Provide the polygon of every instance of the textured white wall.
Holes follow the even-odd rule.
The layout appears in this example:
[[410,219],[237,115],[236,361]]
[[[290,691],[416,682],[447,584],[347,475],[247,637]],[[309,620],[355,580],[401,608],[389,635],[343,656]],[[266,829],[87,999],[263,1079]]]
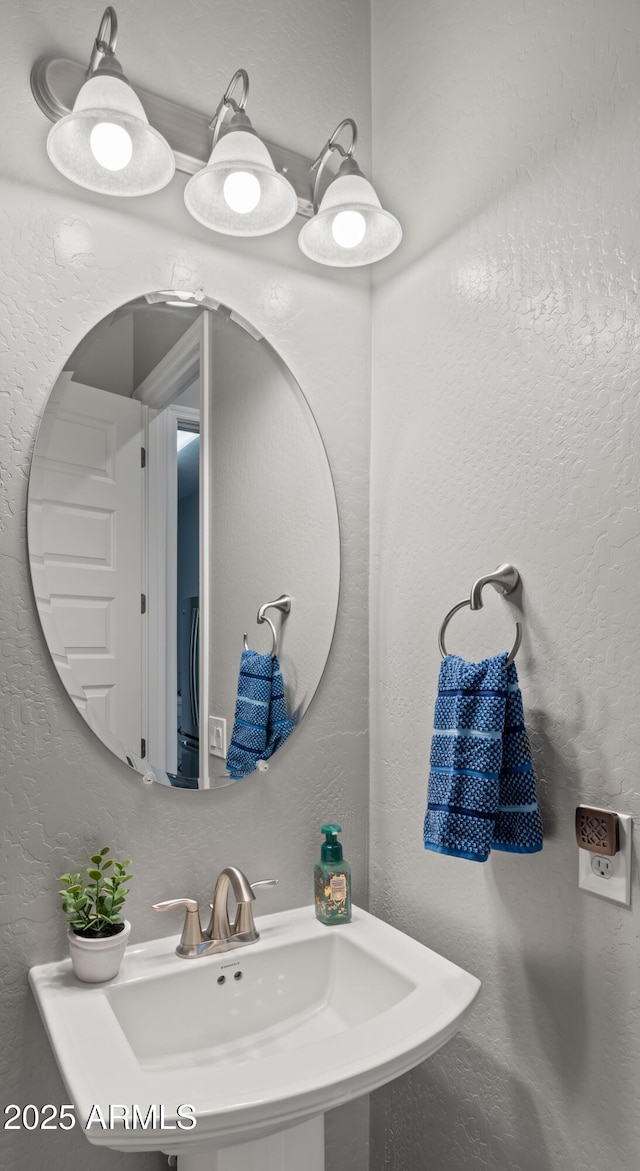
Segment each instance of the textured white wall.
[[[640,10],[636,3],[601,0],[406,0],[397,6],[373,0],[374,157],[377,186],[405,224],[406,244],[378,273],[375,293],[372,496],[372,909],[483,978],[484,990],[465,1031],[426,1065],[376,1095],[372,1104],[374,1171],[572,1171],[605,1166],[634,1171],[640,1163],[640,969],[637,950],[640,898],[636,868],[631,911],[577,891],[572,821],[575,804],[589,801],[638,815],[640,640],[638,623],[640,548],[638,415],[640,316],[638,305]],[[425,853],[421,836],[438,659],[436,632],[446,609],[468,593],[472,580],[510,558],[522,572],[525,640],[518,662],[540,785],[546,831],[545,851],[529,859],[497,854],[484,866]],[[493,594],[483,612],[452,623],[450,646],[471,659],[503,648],[511,638],[513,609]]]
[[[4,36],[0,80],[4,125],[0,188],[0,525],[1,827],[0,1076],[2,1102],[63,1102],[66,1097],[25,980],[28,965],[63,956],[66,944],[55,895],[57,874],[87,846],[107,841],[135,860],[130,909],[137,939],[177,930],[178,924],[160,923],[148,907],[156,900],[187,892],[207,899],[219,868],[232,861],[258,877],[276,871],[282,882],[262,907],[273,910],[309,901],[320,821],[340,816],[354,872],[354,896],[365,898],[367,771],[367,473],[370,312],[367,277],[324,272],[299,257],[295,226],[265,242],[219,242],[189,218],[181,205],[182,176],[166,193],[129,204],[86,195],[57,176],[43,154],[47,124],[31,99],[27,77],[38,53],[57,51],[85,60],[102,8],[81,2],[6,2],[2,6]],[[150,290],[184,280],[202,286],[256,324],[289,364],[317,416],[336,481],[343,540],[343,581],[337,631],[328,670],[303,726],[268,774],[212,794],[145,788],[96,742],[62,691],[43,642],[31,597],[25,542],[26,490],[30,456],[46,396],[65,360],[88,328],[117,305]],[[256,126],[311,154],[343,113],[355,113],[369,139],[369,16],[367,3],[269,0],[250,7],[164,0],[120,0],[121,60],[133,79],[202,108],[213,108],[233,69],[244,64],[251,72]],[[0,1132],[0,1162],[4,1171],[26,1171],[46,1165],[51,1171],[165,1166],[162,1156],[136,1157],[91,1152],[79,1130],[70,1135]],[[339,1113],[331,1134],[329,1166],[343,1165],[344,1149],[351,1152],[349,1167],[362,1168],[366,1155],[366,1104]]]

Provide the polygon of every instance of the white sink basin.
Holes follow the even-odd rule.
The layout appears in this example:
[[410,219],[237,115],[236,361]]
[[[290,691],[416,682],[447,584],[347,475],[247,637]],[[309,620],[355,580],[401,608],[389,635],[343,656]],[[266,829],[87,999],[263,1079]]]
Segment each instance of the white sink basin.
[[198,1122],[193,1130],[106,1129],[94,1124],[86,1133],[90,1141],[124,1151],[183,1151],[190,1142],[221,1148],[286,1129],[375,1088],[424,1061],[456,1032],[480,989],[479,980],[378,919],[354,907],[352,924],[329,928],[317,922],[312,906],[259,918],[260,941],[247,947],[206,958],[184,960],[174,955],[175,939],[167,938],[128,947],[118,978],[100,986],[78,983],[68,961],[33,967],[28,976],[80,1126],[85,1124],[95,1103],[107,1118],[110,1103],[136,1104],[143,1113],[152,1105],[163,1105],[165,1126],[175,1121],[178,1104],[192,1105]]

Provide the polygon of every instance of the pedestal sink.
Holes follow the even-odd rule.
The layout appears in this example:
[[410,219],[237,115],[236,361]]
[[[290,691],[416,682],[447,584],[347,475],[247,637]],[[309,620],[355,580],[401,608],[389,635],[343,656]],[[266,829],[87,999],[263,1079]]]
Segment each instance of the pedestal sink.
[[324,1164],[322,1115],[327,1110],[370,1091],[421,1063],[456,1033],[479,991],[479,980],[382,921],[355,907],[351,924],[329,928],[317,922],[312,906],[259,918],[260,941],[243,949],[189,961],[174,955],[175,939],[166,938],[128,947],[118,978],[102,985],[84,985],[74,978],[69,960],[31,968],[29,980],[78,1120],[90,1142],[126,1152],[157,1150],[178,1156],[179,1171],[322,1171]]

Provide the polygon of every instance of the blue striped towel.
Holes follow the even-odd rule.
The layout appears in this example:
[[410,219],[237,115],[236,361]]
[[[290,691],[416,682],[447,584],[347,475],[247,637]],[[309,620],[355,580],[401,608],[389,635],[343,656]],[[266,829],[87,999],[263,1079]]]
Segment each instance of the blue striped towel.
[[474,664],[448,654],[441,664],[432,743],[427,809],[424,824],[424,846],[432,851],[482,862],[487,860],[491,848],[514,853],[534,853],[542,849],[542,827],[536,794],[536,781],[525,724],[522,701],[515,664],[508,665],[506,652]]
[[259,761],[268,759],[282,745],[296,725],[296,721],[288,716],[282,674],[278,658],[246,649],[241,656],[240,669],[233,731],[227,755],[226,767],[233,779],[240,779],[255,770]]

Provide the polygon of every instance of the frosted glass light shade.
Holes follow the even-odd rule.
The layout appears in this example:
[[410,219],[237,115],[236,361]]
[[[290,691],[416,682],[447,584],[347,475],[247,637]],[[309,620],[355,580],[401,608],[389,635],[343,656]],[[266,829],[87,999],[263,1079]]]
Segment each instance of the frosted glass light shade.
[[[297,210],[297,195],[285,176],[276,171],[268,150],[258,137],[249,130],[229,130],[214,147],[207,166],[195,174],[186,185],[184,196],[187,209],[197,221],[214,231],[233,236],[259,236],[279,230],[291,221]],[[241,184],[236,176],[250,176],[259,183],[260,191],[258,201],[252,207],[253,199],[234,198],[234,191],[241,192]],[[245,178],[245,188],[250,188]]]
[[[298,240],[301,251],[312,260],[329,266],[354,267],[375,262],[392,253],[398,246],[402,238],[402,229],[397,219],[382,207],[373,187],[364,176],[357,174],[345,174],[337,176],[329,186],[320,204],[317,214],[304,225],[299,234]],[[344,213],[358,212],[364,222],[364,234],[361,221],[354,217],[351,225]]]
[[[172,179],[175,169],[175,161],[172,150],[161,134],[149,125],[143,106],[135,93],[125,80],[98,71],[83,84],[72,111],[53,125],[47,139],[47,152],[52,163],[63,175],[80,186],[99,193],[120,196],[145,195],[159,190]],[[126,133],[132,142],[129,161],[115,169],[100,163],[108,157],[95,146],[103,137],[100,130],[106,124],[112,124]],[[116,161],[121,163],[128,153],[128,148]]]

